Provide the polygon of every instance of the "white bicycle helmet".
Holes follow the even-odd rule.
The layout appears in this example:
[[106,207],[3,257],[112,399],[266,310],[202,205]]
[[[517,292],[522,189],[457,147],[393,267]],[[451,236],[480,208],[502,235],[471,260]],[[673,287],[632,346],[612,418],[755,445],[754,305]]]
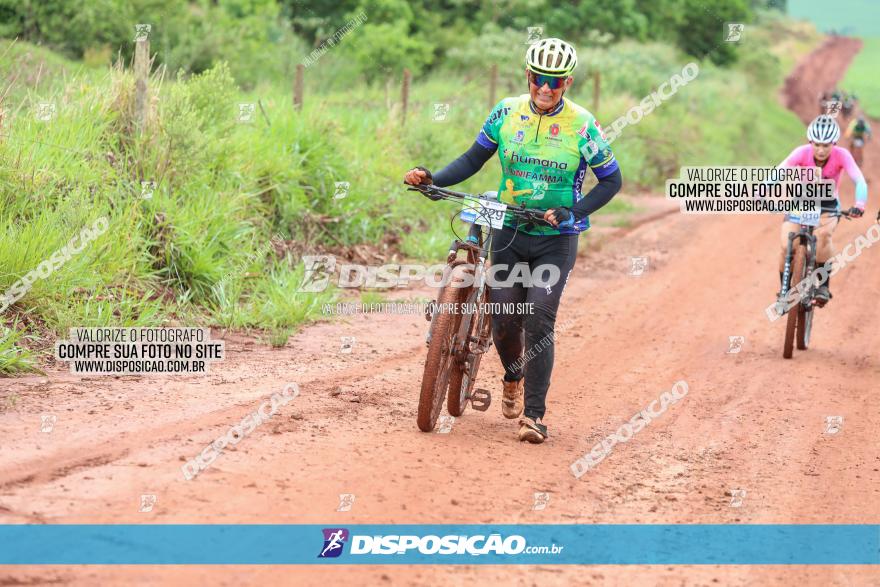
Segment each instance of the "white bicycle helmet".
[[807,130],[807,137],[811,142],[818,143],[834,143],[838,142],[841,133],[840,128],[834,119],[828,115],[820,115],[811,122]]
[[557,76],[570,76],[577,64],[577,55],[573,46],[557,38],[540,39],[528,47],[526,55],[526,64],[528,69],[538,74]]

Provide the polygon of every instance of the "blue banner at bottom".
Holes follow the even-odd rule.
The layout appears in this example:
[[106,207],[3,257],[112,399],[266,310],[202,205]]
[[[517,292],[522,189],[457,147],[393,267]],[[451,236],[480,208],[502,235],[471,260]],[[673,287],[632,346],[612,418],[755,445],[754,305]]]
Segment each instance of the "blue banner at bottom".
[[880,525],[358,525],[336,526],[307,525],[0,525],[0,564],[558,564],[629,564],[830,565],[880,564]]

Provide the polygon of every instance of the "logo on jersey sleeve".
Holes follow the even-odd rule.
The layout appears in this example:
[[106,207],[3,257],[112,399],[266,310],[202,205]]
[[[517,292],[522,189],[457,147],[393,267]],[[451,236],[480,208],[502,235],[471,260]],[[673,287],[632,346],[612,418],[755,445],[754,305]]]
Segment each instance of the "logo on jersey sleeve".
[[577,134],[584,138],[589,140],[591,138],[589,134],[588,129],[589,123],[585,123],[580,130],[577,131]]
[[317,558],[335,558],[340,556],[343,551],[343,547],[349,536],[349,530],[344,528],[326,528],[322,530],[324,536],[323,547]]
[[497,109],[491,113],[487,120],[485,124],[490,125],[492,124],[506,115],[510,112],[510,107],[504,107]]
[[591,137],[587,136],[587,143],[581,148],[581,152],[586,160],[591,163],[598,154],[599,154],[600,150],[598,145]]
[[608,140],[606,134],[597,120],[593,119],[593,120],[586,122],[577,133],[579,135],[586,139],[590,140],[593,138],[590,136],[589,129],[591,122],[596,129],[603,140],[607,142]]

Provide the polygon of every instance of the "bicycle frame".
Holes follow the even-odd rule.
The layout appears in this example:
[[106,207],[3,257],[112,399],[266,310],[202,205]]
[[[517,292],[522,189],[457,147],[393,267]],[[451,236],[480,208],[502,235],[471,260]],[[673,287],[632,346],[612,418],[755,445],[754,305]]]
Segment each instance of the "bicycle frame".
[[[468,298],[465,302],[469,307],[480,303],[487,286],[486,279],[486,264],[488,247],[484,247],[483,233],[481,225],[473,224],[469,230],[468,242],[455,241],[453,245],[459,248],[450,252],[450,258],[454,261],[457,256],[457,250],[465,248],[468,252],[468,262],[474,266],[474,285]],[[469,333],[472,320],[462,320],[459,329],[452,352],[456,359],[463,362],[467,357],[468,353],[485,353],[490,346],[489,342],[472,347]],[[483,311],[479,310],[473,316],[481,316]],[[488,241],[491,242],[491,228],[490,233]],[[471,241],[472,236],[477,243]]]
[[[473,266],[474,287],[465,304],[474,304],[481,300],[486,287],[485,268],[487,257],[487,249],[484,244],[482,227],[473,223],[468,234],[467,241],[454,240],[450,246],[446,261],[448,266],[453,267],[465,263]],[[463,320],[456,338],[456,344],[451,351],[458,356],[465,346],[458,342],[464,340],[465,328],[469,325],[469,321]],[[430,345],[430,337],[435,317],[435,313],[431,318],[431,327],[425,342]],[[466,253],[466,260],[459,259],[457,253],[463,249]],[[485,352],[487,348],[478,352]]]
[[[472,223],[465,242],[455,238],[450,246],[446,261],[448,266],[452,267],[466,262],[474,267],[474,282],[476,286],[469,297],[467,303],[476,303],[481,300],[486,287],[485,277],[487,254],[492,238],[493,230],[490,226],[488,236],[485,240],[481,224]],[[429,193],[441,195],[443,199],[463,200],[475,197],[469,194],[429,185],[430,186],[411,186],[409,190],[421,192],[425,195]],[[532,224],[539,219],[549,225],[542,217],[544,212],[537,210],[533,210],[518,206],[508,205],[507,210],[526,220],[528,224]],[[436,313],[429,314],[431,308],[426,308],[426,317],[431,323],[426,339],[426,344],[430,344]],[[457,343],[452,351],[458,357],[465,345]],[[459,250],[466,250],[467,261],[458,259]],[[460,334],[469,325],[470,320],[463,320],[460,330]],[[481,345],[480,349],[473,352],[484,352],[489,348],[487,344],[483,350]],[[465,336],[457,336],[456,341],[461,340]]]
[[[817,245],[817,240],[813,233],[815,227],[801,224],[799,232],[789,232],[787,248],[783,272],[782,286],[779,299],[784,300],[790,289],[789,285],[791,276],[791,267],[794,255],[795,240],[803,241],[807,248],[806,263],[807,271],[807,275],[812,275],[815,265]],[[809,288],[801,293],[801,298],[800,303],[809,309],[812,299],[814,286],[810,283]]]
[[[807,248],[806,260],[807,275],[812,276],[816,266],[817,240],[814,234],[815,226],[800,225],[800,230],[796,232],[789,232],[788,241],[784,265],[782,284],[778,301],[785,300],[790,289],[789,284],[791,276],[791,267],[794,255],[795,240],[804,241]],[[806,290],[801,293],[801,302],[807,310],[810,310],[815,291],[815,287],[811,280]],[[829,215],[835,218],[845,218],[849,221],[852,217],[849,212],[837,210]],[[780,311],[780,315],[788,311]]]
[[[473,366],[480,356],[488,351],[492,343],[491,335],[486,337],[484,331],[491,329],[491,316],[484,307],[480,307],[488,286],[486,280],[487,243],[491,241],[491,227],[485,243],[482,227],[475,223],[471,225],[466,241],[457,239],[452,242],[447,257],[447,266],[452,268],[464,265],[473,268],[473,285],[469,286],[468,298],[463,302],[468,311],[463,313],[449,351],[455,366],[462,371],[462,388],[467,390],[467,399],[475,410],[486,411],[491,403],[491,395],[485,390],[470,391],[472,387]],[[426,338],[426,344],[430,346],[438,312],[433,312],[430,318],[431,323]],[[465,250],[465,259],[460,259],[458,253]]]

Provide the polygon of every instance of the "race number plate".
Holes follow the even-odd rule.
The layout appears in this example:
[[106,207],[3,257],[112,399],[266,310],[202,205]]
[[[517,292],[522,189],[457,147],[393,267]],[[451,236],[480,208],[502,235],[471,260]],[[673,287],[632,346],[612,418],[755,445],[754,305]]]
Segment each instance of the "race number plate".
[[818,227],[820,223],[820,215],[821,211],[817,202],[813,200],[814,201],[808,201],[800,202],[798,207],[800,208],[797,212],[793,212],[789,216],[790,221],[801,225]]
[[484,200],[479,200],[479,211],[474,222],[479,225],[489,225],[494,229],[502,229],[507,205],[506,203]]
[[820,211],[805,212],[791,215],[791,221],[801,225],[810,226],[819,226],[820,222]]

